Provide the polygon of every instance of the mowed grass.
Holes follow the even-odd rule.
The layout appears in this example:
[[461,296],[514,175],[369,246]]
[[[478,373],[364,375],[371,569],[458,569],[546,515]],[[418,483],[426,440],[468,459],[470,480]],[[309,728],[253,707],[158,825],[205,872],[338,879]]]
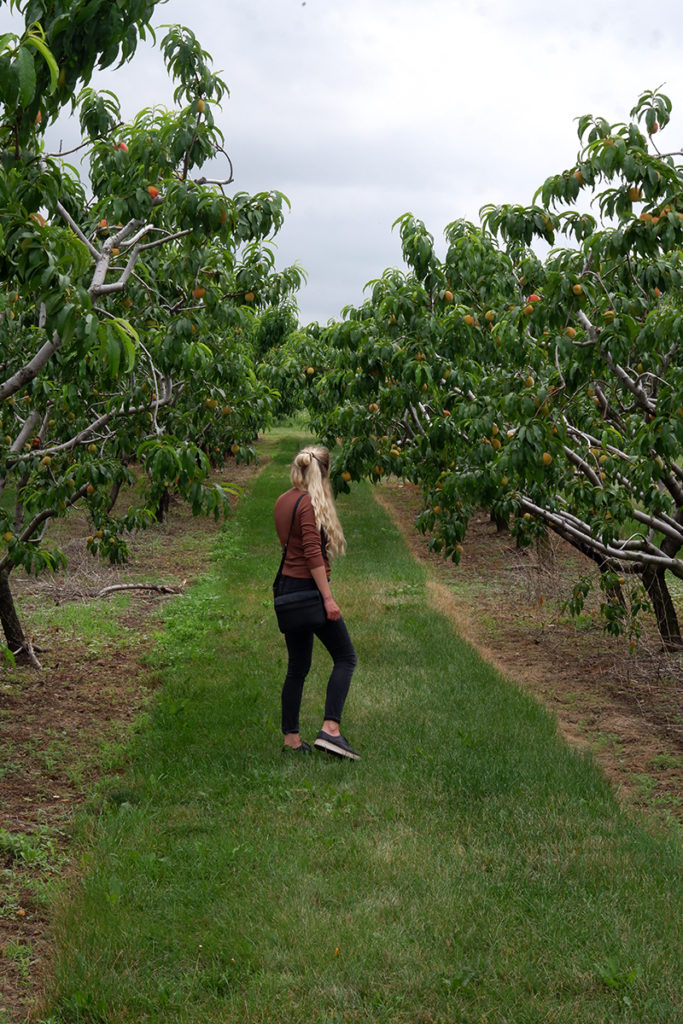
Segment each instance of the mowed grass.
[[[306,760],[280,754],[279,694],[285,668],[284,643],[274,624],[270,588],[279,559],[272,519],[274,498],[288,485],[287,464],[302,438],[279,436],[268,444],[273,456],[221,536],[212,569],[191,594],[171,603],[160,647],[166,681],[151,717],[135,740],[126,777],[108,781],[89,821],[83,878],[59,913],[56,976],[42,1019],[67,1024],[261,1022],[382,1022],[386,1024],[537,1024],[626,1021],[675,1024],[683,1006],[681,846],[678,838],[624,812],[592,760],[566,747],[547,712],[484,664],[427,602],[424,570],[411,559],[389,519],[364,486],[337,502],[350,553],[334,566],[333,586],[360,656],[342,728],[364,757],[355,765],[321,755]],[[318,644],[305,693],[301,732],[311,740],[319,727],[329,658]]]

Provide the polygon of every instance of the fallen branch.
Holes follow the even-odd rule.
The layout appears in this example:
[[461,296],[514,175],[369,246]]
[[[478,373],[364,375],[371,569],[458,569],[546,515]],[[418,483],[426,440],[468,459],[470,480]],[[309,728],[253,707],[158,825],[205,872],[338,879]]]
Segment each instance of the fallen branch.
[[178,594],[183,592],[187,580],[183,580],[181,584],[177,586],[173,586],[157,584],[135,583],[110,585],[103,588],[93,596],[97,598],[106,596],[112,592],[132,590],[136,589],[147,590],[163,594]]

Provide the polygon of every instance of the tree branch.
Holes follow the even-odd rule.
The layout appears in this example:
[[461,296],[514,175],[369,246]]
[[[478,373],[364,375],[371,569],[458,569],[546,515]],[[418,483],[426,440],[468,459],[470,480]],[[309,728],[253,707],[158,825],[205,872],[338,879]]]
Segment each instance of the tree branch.
[[146,243],[140,247],[140,251],[147,250],[167,243],[186,236],[192,233],[192,229],[187,229],[182,231],[167,235],[154,241]]
[[95,259],[99,259],[99,252],[92,242],[87,238],[78,225],[73,219],[61,202],[57,202],[57,210],[62,217],[66,222],[73,232],[88,249]]
[[51,340],[47,341],[28,363],[0,385],[0,402],[15,393],[36,377],[62,343],[62,339],[55,330]]
[[119,416],[135,415],[170,403],[172,396],[172,383],[166,378],[165,383],[168,388],[165,394],[156,400],[152,406],[146,405],[126,408],[121,406],[106,413],[99,417],[68,441],[58,445],[32,451],[30,455],[22,456],[14,460],[14,464],[21,463],[25,458],[48,455],[52,456],[59,453],[72,450],[89,438],[98,430],[105,426],[113,419]]
[[602,481],[598,473],[579,455],[566,445],[563,445],[563,450],[569,461],[573,463],[578,468],[582,470],[594,486],[598,487],[602,487]]
[[177,586],[154,584],[136,583],[111,585],[103,588],[93,596],[99,598],[107,596],[111,593],[121,591],[128,591],[136,589],[147,590],[163,594],[179,594],[183,592],[187,581],[183,580],[181,584]]
[[642,566],[649,565],[657,566],[667,569],[683,580],[683,564],[679,559],[663,555],[658,549],[643,538],[636,542],[632,540],[622,542],[622,546],[615,546],[601,542],[591,534],[587,524],[582,524],[585,529],[579,530],[559,514],[537,505],[525,496],[520,501],[520,507],[544,521],[556,532],[566,540],[583,550],[587,546],[607,561],[618,561],[637,562]]
[[[41,510],[33,519],[22,531],[18,538],[19,542],[24,543],[29,540],[40,526],[55,515],[55,509],[52,507]],[[65,508],[71,507],[87,493],[88,484],[83,484],[80,488],[71,495],[65,502]],[[0,559],[0,573],[11,563],[9,555],[9,551],[7,551],[2,559]]]

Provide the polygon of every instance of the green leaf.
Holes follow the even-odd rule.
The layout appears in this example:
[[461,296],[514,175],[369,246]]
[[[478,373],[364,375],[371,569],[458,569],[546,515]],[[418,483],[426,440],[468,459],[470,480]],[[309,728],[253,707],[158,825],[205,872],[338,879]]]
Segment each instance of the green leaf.
[[631,180],[635,179],[637,172],[637,165],[633,156],[630,152],[626,154],[623,165],[624,173],[627,179]]
[[139,337],[136,331],[128,321],[117,318],[109,323],[118,335],[125,358],[124,372],[130,373],[135,364],[136,354],[136,345],[139,344]]
[[114,327],[122,340],[126,338],[133,341],[135,344],[139,344],[139,336],[137,332],[130,322],[124,319],[119,318],[115,318],[110,321],[110,325]]
[[117,339],[110,333],[107,334],[106,353],[107,362],[112,377],[118,377],[121,355],[121,346],[117,343]]
[[23,46],[18,49],[14,64],[18,76],[20,96],[20,101],[23,107],[28,107],[34,97],[36,82],[36,74],[33,56],[27,48]]
[[8,57],[0,57],[0,95],[2,95],[5,106],[10,107],[15,106],[18,98],[18,79],[14,62],[10,61]]
[[67,346],[73,335],[77,320],[77,311],[73,305],[66,306],[60,319],[61,322],[59,328],[63,344]]
[[10,33],[5,33],[0,35],[0,52],[10,49],[9,42],[16,42],[17,38],[16,34]]
[[50,84],[49,93],[52,93],[57,88],[59,75],[59,69],[54,57],[42,38],[39,37],[34,31],[30,31],[26,38],[26,43],[35,47],[40,53],[47,64],[50,75]]
[[97,340],[98,328],[98,320],[92,313],[88,313],[85,318],[85,325],[84,332],[85,336],[89,341],[92,346],[94,346]]
[[121,354],[121,344],[111,329],[113,323],[110,321],[98,325],[98,333],[100,341],[100,355],[102,359],[107,364],[111,377],[117,377],[119,369]]

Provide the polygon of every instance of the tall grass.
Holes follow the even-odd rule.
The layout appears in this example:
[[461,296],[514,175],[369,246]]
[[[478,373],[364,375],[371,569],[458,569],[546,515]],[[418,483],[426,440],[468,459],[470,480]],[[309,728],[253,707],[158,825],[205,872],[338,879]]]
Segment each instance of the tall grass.
[[[338,501],[350,554],[334,566],[333,586],[360,656],[342,727],[364,758],[354,765],[321,755],[305,759],[280,754],[279,692],[285,668],[284,645],[271,612],[270,585],[278,560],[272,517],[274,497],[288,484],[286,464],[300,439],[286,436],[271,444],[273,457],[221,537],[211,571],[191,593],[172,604],[160,649],[166,680],[150,722],[136,740],[126,778],[113,780],[94,819],[83,879],[59,915],[55,984],[43,1018],[55,1024],[277,1022],[571,1024],[622,1021],[674,1024],[683,1004],[681,848],[676,835],[659,832],[621,810],[605,780],[589,758],[566,747],[548,713],[486,666],[427,603],[424,575],[365,486]],[[320,726],[328,662],[318,648],[303,700],[302,733],[310,739]]]

